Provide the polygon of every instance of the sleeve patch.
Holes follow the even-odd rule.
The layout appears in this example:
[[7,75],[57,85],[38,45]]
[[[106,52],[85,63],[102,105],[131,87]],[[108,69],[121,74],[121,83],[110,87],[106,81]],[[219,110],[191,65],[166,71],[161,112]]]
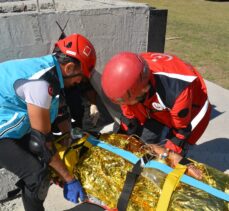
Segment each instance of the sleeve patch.
[[49,95],[52,96],[54,95],[53,88],[51,85],[49,85],[48,90]]

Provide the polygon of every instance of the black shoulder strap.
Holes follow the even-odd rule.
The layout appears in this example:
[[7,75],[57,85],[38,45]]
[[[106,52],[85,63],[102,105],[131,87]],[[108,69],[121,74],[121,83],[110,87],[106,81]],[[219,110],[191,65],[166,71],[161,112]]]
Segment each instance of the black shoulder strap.
[[7,195],[7,197],[3,199],[0,199],[0,204],[8,202],[17,198],[21,197],[22,193],[21,195],[21,189],[19,188],[17,188],[13,190],[8,192]]
[[52,89],[52,93],[49,94],[52,94],[52,96],[55,96],[59,94],[60,94],[61,91],[59,79],[57,75],[56,69],[57,68],[53,67],[51,69],[44,74],[41,78],[42,79],[46,81],[51,85]]
[[139,160],[133,167],[131,172],[128,172],[126,178],[123,189],[119,198],[117,206],[118,210],[119,211],[126,211],[129,199],[132,193],[132,191],[136,182],[137,178],[138,178],[142,171],[141,163],[141,159],[139,159]]

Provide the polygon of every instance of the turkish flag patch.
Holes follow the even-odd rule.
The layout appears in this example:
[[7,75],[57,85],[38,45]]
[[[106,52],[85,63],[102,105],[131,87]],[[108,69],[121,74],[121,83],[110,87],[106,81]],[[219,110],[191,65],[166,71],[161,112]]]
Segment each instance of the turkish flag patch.
[[53,96],[53,87],[50,85],[49,84],[48,91],[49,95],[52,96]]

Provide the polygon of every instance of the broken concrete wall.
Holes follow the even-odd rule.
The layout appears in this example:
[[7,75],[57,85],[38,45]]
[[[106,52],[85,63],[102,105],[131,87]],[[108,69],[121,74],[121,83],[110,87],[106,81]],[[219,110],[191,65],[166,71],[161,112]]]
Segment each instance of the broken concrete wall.
[[[63,27],[69,18],[69,21],[66,30],[66,34],[77,33],[85,35],[94,45],[97,52],[97,69],[100,73],[103,65],[111,56],[120,51],[131,51],[138,52],[147,50],[149,19],[149,7],[142,5],[123,4],[121,7],[115,0],[112,5],[110,0],[106,3],[95,4],[99,1],[90,1],[90,8],[84,3],[89,1],[77,1],[77,3],[73,3],[70,1],[64,1],[66,5],[70,4],[72,9],[68,10],[58,1],[56,1],[56,11],[48,7],[37,12],[37,7],[35,11],[13,12],[2,13],[0,16],[0,53],[0,61],[4,61],[10,59],[40,56],[51,52],[53,45],[60,35],[60,31],[56,23],[57,20]],[[28,1],[27,6],[31,5],[36,5],[34,1]],[[40,9],[45,2],[39,4]],[[91,4],[94,2],[94,9]],[[25,6],[27,1],[22,4]],[[4,3],[8,5],[10,3]]]
[[98,58],[97,65],[97,69],[100,73],[103,65],[111,56],[120,51],[130,51],[137,52],[149,50],[163,51],[164,46],[165,28],[165,22],[157,15],[162,13],[158,10],[150,8],[146,5],[114,0],[94,0],[90,1],[82,0],[75,1],[67,0],[64,1],[60,0],[38,0],[17,1],[13,0],[1,0],[0,9],[0,61],[4,61],[10,59],[40,56],[51,52],[53,45],[60,35],[60,31],[56,23],[57,20],[62,27],[69,20],[66,29],[66,34],[76,33],[80,33],[88,37],[95,46]]

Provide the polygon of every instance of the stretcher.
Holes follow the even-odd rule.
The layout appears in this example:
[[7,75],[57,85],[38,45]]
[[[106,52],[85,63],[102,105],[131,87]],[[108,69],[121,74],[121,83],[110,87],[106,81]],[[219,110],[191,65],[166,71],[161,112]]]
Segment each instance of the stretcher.
[[[142,149],[143,143],[134,137],[118,134],[103,134],[96,137],[89,134],[85,134],[75,131],[75,138],[69,147],[61,145],[61,139],[56,141],[56,146],[59,153],[69,170],[75,177],[79,179],[87,195],[95,198],[99,200],[101,204],[106,206],[106,210],[119,210],[137,211],[154,210],[158,211],[169,210],[206,210],[223,211],[229,210],[229,176],[207,165],[193,161],[195,166],[203,171],[203,177],[201,181],[195,179],[184,174],[186,167],[182,165],[177,165],[174,169],[168,166],[168,164],[165,160],[155,156],[148,156]],[[61,182],[53,171],[52,175],[53,181]]]

